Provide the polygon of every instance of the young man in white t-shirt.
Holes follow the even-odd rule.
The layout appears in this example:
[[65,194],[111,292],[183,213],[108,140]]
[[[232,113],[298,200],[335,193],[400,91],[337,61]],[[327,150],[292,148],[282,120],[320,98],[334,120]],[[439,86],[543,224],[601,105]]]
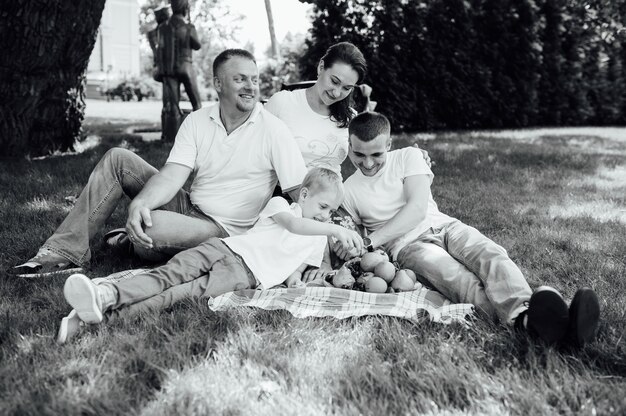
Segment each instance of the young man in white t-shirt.
[[267,289],[285,282],[288,287],[303,286],[302,274],[307,266],[319,267],[323,258],[328,236],[334,237],[347,249],[362,250],[362,240],[358,233],[331,223],[326,223],[332,211],[338,208],[344,197],[343,185],[339,176],[332,171],[324,168],[313,168],[306,176],[299,191],[297,203],[289,204],[283,197],[273,197],[261,212],[259,220],[247,234],[220,239],[212,238],[198,246],[177,254],[166,264],[155,269],[118,282],[101,281],[97,285],[83,274],[74,274],[66,280],[64,291],[65,298],[82,321],[89,323],[98,323],[102,321],[104,312],[132,306],[148,300],[153,307],[161,309],[170,306],[167,291],[175,286],[186,284],[190,285],[186,292],[192,297],[214,297],[231,291],[257,287]]
[[597,296],[589,287],[578,291],[569,309],[562,297],[555,289],[543,286],[533,293],[521,272],[503,248],[473,228],[439,211],[430,191],[433,174],[424,161],[419,150],[410,147],[391,151],[390,122],[380,113],[362,113],[353,119],[349,127],[349,156],[357,171],[345,181],[346,194],[343,206],[354,218],[356,223],[364,226],[368,233],[363,244],[370,250],[383,246],[402,267],[411,269],[418,275],[422,283],[436,289],[454,302],[472,303],[480,313],[529,331],[551,344],[567,340],[577,346],[594,339],[599,319],[599,306]]

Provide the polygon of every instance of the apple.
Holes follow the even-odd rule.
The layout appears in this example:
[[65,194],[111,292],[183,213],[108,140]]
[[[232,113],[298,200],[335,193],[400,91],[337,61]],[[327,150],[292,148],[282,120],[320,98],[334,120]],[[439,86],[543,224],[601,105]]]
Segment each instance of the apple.
[[380,253],[374,252],[366,252],[361,258],[360,264],[362,271],[367,272],[374,271],[375,267],[380,263],[384,261],[384,257]]
[[365,272],[360,276],[365,282],[376,275],[372,272]]
[[390,259],[388,255],[384,250],[379,248],[379,249],[374,250],[375,253],[378,253],[383,257],[384,261],[390,261]]
[[374,273],[375,275],[380,277],[389,283],[394,279],[396,272],[396,268],[392,263],[388,261],[384,261],[375,266]]
[[387,283],[381,278],[377,276],[375,276],[371,278],[366,282],[365,283],[365,288],[366,292],[375,293],[385,293],[387,289]]

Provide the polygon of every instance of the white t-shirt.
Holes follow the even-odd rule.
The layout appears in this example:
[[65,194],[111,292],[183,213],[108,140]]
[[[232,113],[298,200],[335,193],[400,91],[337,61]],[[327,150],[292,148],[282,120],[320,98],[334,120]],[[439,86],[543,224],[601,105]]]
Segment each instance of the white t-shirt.
[[289,130],[284,123],[257,104],[247,121],[228,135],[219,116],[219,103],[198,110],[187,116],[177,134],[174,145],[166,163],[176,163],[192,168],[196,175],[192,184],[190,194],[191,202],[222,225],[230,235],[238,235],[247,231],[256,221],[259,213],[268,202],[277,183],[286,191],[300,185],[307,172],[302,156]]
[[290,232],[275,222],[271,217],[279,212],[287,212],[295,217],[302,218],[302,212],[300,206],[295,203],[289,204],[283,197],[273,197],[261,212],[258,222],[246,234],[223,239],[224,243],[243,258],[246,264],[260,283],[262,288],[270,288],[284,282],[298,267],[304,263],[318,268],[322,261],[327,240],[327,236],[308,236],[295,234]]
[[348,148],[348,128],[339,128],[335,122],[328,116],[321,115],[313,111],[307,101],[305,89],[291,91],[281,91],[273,95],[265,105],[267,110],[285,122],[293,134],[303,156],[307,168],[320,167],[331,169],[341,176],[341,164],[347,156]]
[[[419,149],[411,147],[387,152],[386,163],[374,177],[366,177],[359,169],[345,181],[345,198],[343,203],[344,207],[357,223],[364,225],[368,232],[376,231],[384,225],[402,209],[406,203],[403,186],[405,178],[414,175],[428,175],[431,182],[434,176],[424,159]],[[390,252],[394,260],[402,248],[416,240],[422,233],[428,229],[454,220],[454,218],[440,212],[429,189],[428,195],[423,196],[428,199],[428,204],[426,218],[413,229],[408,231],[405,235],[389,242],[385,246],[386,251]]]

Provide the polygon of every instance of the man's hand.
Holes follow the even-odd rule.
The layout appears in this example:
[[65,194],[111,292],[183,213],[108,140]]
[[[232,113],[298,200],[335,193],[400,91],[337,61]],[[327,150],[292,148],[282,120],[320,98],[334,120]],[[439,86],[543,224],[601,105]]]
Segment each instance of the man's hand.
[[309,268],[303,273],[302,280],[304,283],[308,283],[312,281],[320,279],[323,280],[329,273],[329,271],[327,270],[322,269],[318,268]]
[[142,225],[143,223],[147,227],[152,227],[152,222],[150,212],[148,208],[140,204],[136,204],[130,203],[128,217],[126,224],[126,231],[130,240],[134,245],[138,245],[144,248],[149,249],[153,247],[153,241],[144,231]]
[[131,203],[128,210],[128,218],[126,224],[126,229],[128,236],[132,243],[147,249],[153,248],[153,241],[144,231],[142,225],[148,227],[152,227],[151,209],[158,207],[172,200],[182,187],[192,171],[189,167],[174,163],[166,163],[160,172],[151,177],[140,192]]
[[338,225],[334,225],[334,229],[332,235],[342,246],[348,250],[355,249],[358,254],[363,250],[363,242],[361,236],[356,232],[345,228]]
[[435,164],[431,159],[428,152],[426,150],[419,148],[420,147],[416,144],[414,144],[413,147],[414,147],[421,151],[423,157],[425,161],[429,168],[432,168],[433,164],[434,166]]
[[346,248],[338,241],[333,244],[332,249],[335,254],[342,260],[346,261],[359,255],[362,253],[363,248],[357,250],[356,248]]

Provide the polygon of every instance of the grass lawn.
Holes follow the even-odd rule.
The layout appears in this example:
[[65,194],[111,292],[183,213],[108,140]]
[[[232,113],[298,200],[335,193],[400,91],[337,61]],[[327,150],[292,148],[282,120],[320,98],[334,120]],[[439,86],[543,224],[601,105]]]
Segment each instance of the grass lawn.
[[[63,219],[95,164],[107,149],[118,144],[132,149],[157,167],[164,163],[169,147],[161,142],[143,143],[117,125],[90,126],[103,138],[99,145],[80,154],[52,157],[41,160],[1,160],[0,172],[0,414],[154,414],[161,415],[184,414],[266,415],[503,414],[626,414],[626,133],[603,137],[602,130],[568,134],[534,132],[443,134],[433,137],[404,135],[396,138],[396,147],[417,141],[435,159],[433,193],[441,210],[475,227],[506,248],[534,288],[542,283],[557,287],[569,300],[578,286],[591,285],[602,299],[602,322],[597,341],[578,352],[545,348],[503,326],[479,321],[469,328],[378,317],[351,319],[298,319],[283,311],[275,312],[245,309],[214,313],[202,302],[187,301],[152,317],[129,319],[87,329],[73,342],[60,348],[54,342],[59,321],[69,310],[62,296],[63,277],[35,280],[11,278],[5,270],[29,257]],[[133,260],[120,259],[95,242],[92,277],[140,265]],[[122,206],[106,227],[122,225],[125,214]]]

